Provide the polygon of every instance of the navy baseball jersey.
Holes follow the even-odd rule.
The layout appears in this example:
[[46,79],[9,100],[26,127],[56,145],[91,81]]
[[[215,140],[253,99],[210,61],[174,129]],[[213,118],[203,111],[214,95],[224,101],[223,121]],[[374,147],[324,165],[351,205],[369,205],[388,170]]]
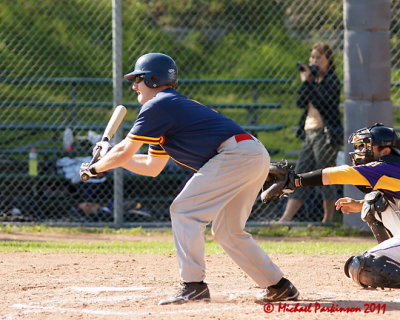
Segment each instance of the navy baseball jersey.
[[189,172],[197,172],[206,162],[217,154],[217,150],[222,142],[235,135],[245,133],[245,132],[240,126],[230,119],[195,101],[188,98],[171,88],[169,88],[160,92],[152,99],[147,102],[143,105],[133,126],[128,135],[130,140],[149,144],[149,154],[153,156],[169,156],[177,163]]

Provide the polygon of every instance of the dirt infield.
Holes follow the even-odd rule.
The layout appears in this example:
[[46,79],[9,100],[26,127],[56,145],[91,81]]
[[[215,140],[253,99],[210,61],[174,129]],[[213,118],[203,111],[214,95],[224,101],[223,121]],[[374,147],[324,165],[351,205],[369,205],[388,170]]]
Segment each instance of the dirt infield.
[[[301,292],[299,302],[279,303],[264,306],[254,303],[253,298],[260,289],[225,255],[207,255],[207,279],[212,297],[211,303],[188,303],[183,305],[157,306],[158,301],[176,290],[179,282],[176,257],[172,255],[97,254],[0,253],[0,319],[179,319],[361,319],[400,319],[400,290],[362,290],[343,274],[343,265],[348,257],[343,255],[270,255]],[[7,235],[7,239],[17,239],[21,237]],[[57,236],[53,236],[59,240],[65,240]]]

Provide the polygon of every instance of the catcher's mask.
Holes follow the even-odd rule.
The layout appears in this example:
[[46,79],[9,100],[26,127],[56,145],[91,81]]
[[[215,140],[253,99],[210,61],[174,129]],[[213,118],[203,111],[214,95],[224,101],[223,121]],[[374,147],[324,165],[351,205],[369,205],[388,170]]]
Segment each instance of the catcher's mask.
[[391,128],[385,126],[382,124],[378,123],[373,126],[367,128],[363,128],[358,130],[351,135],[347,142],[353,144],[354,148],[354,152],[349,152],[349,155],[352,161],[353,165],[359,165],[368,163],[374,161],[373,146],[387,147],[391,148],[393,154],[396,154],[400,156],[400,139],[396,132]]
[[142,76],[147,87],[152,88],[157,88],[164,85],[177,83],[178,79],[178,72],[177,67],[175,62],[172,58],[165,54],[161,53],[147,53],[138,58],[136,62],[134,71],[125,75],[124,74],[124,78],[131,82],[135,81],[136,76]]

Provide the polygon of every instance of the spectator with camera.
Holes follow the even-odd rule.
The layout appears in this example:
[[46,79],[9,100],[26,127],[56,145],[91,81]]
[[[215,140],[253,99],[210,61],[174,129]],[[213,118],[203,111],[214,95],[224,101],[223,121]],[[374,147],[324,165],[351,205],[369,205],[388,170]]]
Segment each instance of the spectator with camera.
[[[304,141],[296,164],[295,173],[301,173],[335,165],[338,152],[343,140],[343,127],[341,123],[339,110],[340,96],[340,82],[336,72],[333,52],[327,43],[321,42],[313,45],[310,52],[309,65],[298,62],[297,67],[302,83],[299,89],[296,101],[297,107],[304,109],[299,125],[296,136]],[[324,215],[321,222],[328,222],[332,221],[335,208],[336,191],[335,186],[324,186],[320,188],[322,194]],[[279,222],[291,221],[306,197],[306,190],[300,188],[290,195],[285,210]]]

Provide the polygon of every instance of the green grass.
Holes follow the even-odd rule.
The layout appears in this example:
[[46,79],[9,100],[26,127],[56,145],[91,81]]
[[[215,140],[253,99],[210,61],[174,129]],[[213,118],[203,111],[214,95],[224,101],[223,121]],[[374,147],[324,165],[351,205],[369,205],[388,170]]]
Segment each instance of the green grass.
[[[80,227],[54,227],[46,225],[13,225],[7,224],[5,225],[0,225],[0,233],[10,233],[8,234],[17,233],[56,233],[60,234],[64,233],[73,234],[85,233],[94,234],[116,234],[139,235],[145,235],[149,233],[141,228],[141,227],[125,229],[114,229],[107,227],[98,228]],[[169,231],[158,230],[157,233],[159,234],[170,233]]]
[[361,231],[356,229],[352,229],[344,226],[339,223],[334,225],[328,226],[314,226],[312,225],[300,227],[298,226],[271,226],[267,228],[253,229],[250,232],[254,235],[270,237],[272,236],[277,237],[284,237],[288,238],[293,237],[308,237],[312,239],[318,239],[326,237],[359,237],[372,238],[371,232],[367,231]]
[[[324,226],[315,226],[311,225],[307,226],[285,226],[273,225],[268,227],[258,228],[253,228],[247,231],[254,235],[269,237],[284,237],[288,238],[293,237],[310,237],[316,239],[323,237],[333,237],[337,236],[344,237],[372,237],[371,233],[346,227],[338,223],[339,224]],[[70,234],[105,234],[128,235],[144,235],[151,236],[152,234],[157,235],[172,235],[172,232],[170,228],[164,229],[142,229],[141,227],[131,228],[123,228],[117,229],[106,227],[99,228],[79,227],[56,227],[45,225],[13,225],[7,224],[5,225],[0,225],[0,233],[6,233],[10,234],[17,233],[56,233],[61,234],[65,233]],[[206,229],[206,234],[210,235],[211,233],[209,228]]]
[[58,241],[0,241],[0,252],[28,252],[51,253],[90,253],[113,254],[121,253],[140,254],[170,254],[174,253],[174,249],[173,242],[159,241],[104,241],[82,242]]
[[[5,234],[28,233],[49,234],[53,233],[83,234],[87,233],[94,234],[115,234],[138,235],[147,235],[146,240],[140,241],[64,241],[0,241],[0,252],[28,252],[51,253],[86,253],[115,254],[119,253],[130,254],[175,254],[171,230],[155,231],[144,230],[140,228],[114,230],[109,228],[57,228],[40,225],[36,226],[15,226],[5,225],[0,227],[0,232]],[[270,254],[354,254],[362,252],[372,247],[371,241],[361,241],[353,242],[354,237],[348,241],[328,241],[322,239],[326,237],[341,236],[365,236],[365,240],[373,238],[362,233],[338,227],[309,227],[305,228],[271,227],[251,231],[254,235],[266,237],[257,240],[263,249]],[[217,243],[211,240],[206,240],[206,254],[225,254]],[[171,236],[169,240],[163,241],[157,240],[151,241],[151,235],[158,236]],[[274,240],[267,239],[274,235]],[[301,240],[293,238],[301,236]],[[211,234],[208,229],[206,234]]]
[[[0,241],[0,252],[21,252],[44,253],[63,253],[102,254],[161,254],[166,255],[175,253],[173,242],[171,238],[171,241],[104,241],[82,242],[56,241]],[[282,241],[258,241],[261,247],[269,254],[354,254],[362,252],[372,247],[371,242],[344,242],[322,241]],[[206,254],[224,254],[224,252],[216,242],[212,241],[206,241]]]

